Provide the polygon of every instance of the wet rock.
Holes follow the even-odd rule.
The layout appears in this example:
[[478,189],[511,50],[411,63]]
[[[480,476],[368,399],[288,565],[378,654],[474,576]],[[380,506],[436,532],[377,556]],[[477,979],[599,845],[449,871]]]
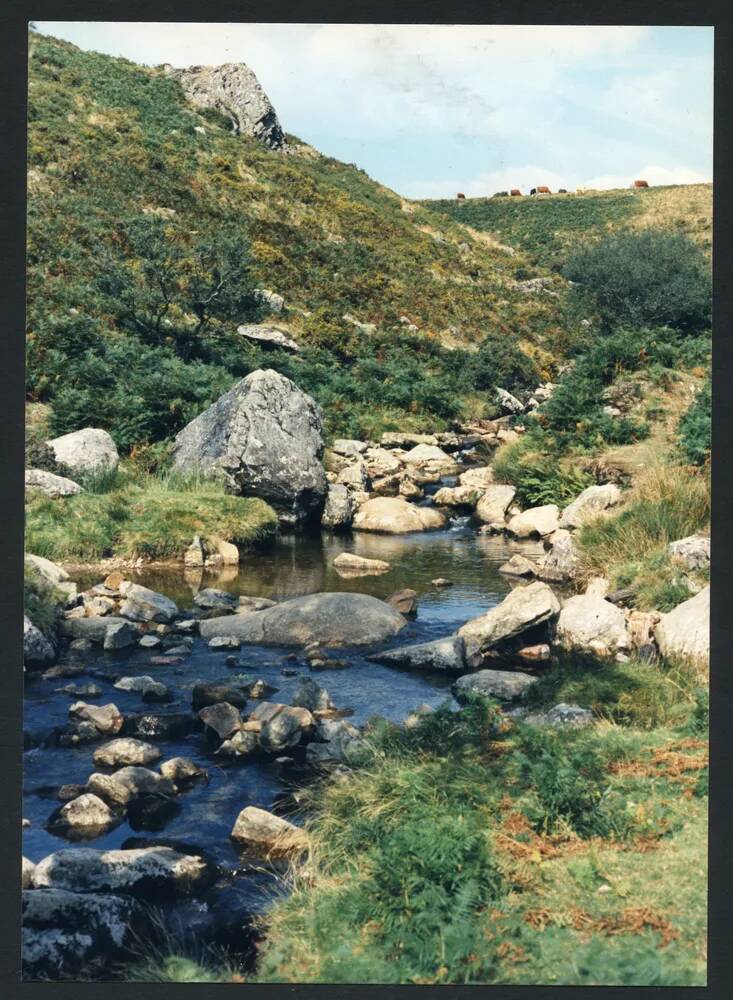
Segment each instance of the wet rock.
[[710,538],[702,535],[693,535],[673,542],[668,545],[667,550],[674,560],[682,564],[687,570],[695,572],[709,568],[710,562]]
[[464,641],[460,636],[456,635],[432,641],[401,647],[371,655],[367,659],[392,666],[398,666],[408,669],[455,673],[459,673],[466,669],[464,654]]
[[128,805],[132,801],[143,796],[153,795],[158,796],[171,796],[175,794],[175,787],[172,781],[144,767],[134,766],[126,766],[110,774],[95,772],[88,779],[87,788],[96,796],[115,807]]
[[418,595],[414,590],[406,588],[396,592],[388,598],[387,602],[395,611],[404,616],[410,618],[416,617],[418,612]]
[[113,703],[102,706],[88,705],[80,700],[69,707],[69,716],[73,719],[82,722],[88,722],[92,724],[98,733],[114,735],[121,730],[124,720],[123,715]]
[[247,756],[255,752],[258,747],[258,738],[256,733],[252,731],[243,731],[241,730],[236,732],[228,739],[222,742],[216,753],[227,756]]
[[208,645],[211,650],[222,650],[239,649],[241,645],[240,639],[234,635],[218,635],[211,637],[208,641]]
[[361,506],[354,518],[353,524],[354,530],[390,534],[429,531],[443,528],[446,522],[445,514],[434,508],[412,505],[401,498],[379,497],[368,501]]
[[307,838],[304,831],[293,824],[262,809],[249,806],[240,812],[231,833],[231,839],[237,844],[255,853],[271,857],[283,856],[304,851],[307,846]]
[[112,812],[107,803],[93,793],[85,793],[80,796],[69,801],[56,812],[49,822],[49,829],[56,834],[71,837],[84,837],[93,838],[100,835],[119,823],[120,818]]
[[123,893],[155,899],[169,895],[182,895],[201,890],[211,883],[216,874],[211,864],[198,855],[188,855],[167,847],[157,846],[130,850],[98,850],[78,847],[62,849],[48,856],[36,865],[33,882],[35,888],[71,889],[87,893]]
[[124,618],[113,616],[96,616],[92,617],[64,618],[60,623],[60,631],[73,639],[80,638],[85,638],[94,643],[103,643],[108,629],[117,624],[129,624]]
[[100,697],[103,693],[101,688],[97,684],[90,683],[85,685],[75,684],[68,684],[63,687],[55,689],[55,692],[62,693],[78,698],[91,698]]
[[35,865],[30,860],[23,856],[22,859],[22,889],[28,889],[32,884],[33,873],[35,869]]
[[109,626],[104,636],[103,648],[107,651],[111,651],[125,648],[135,644],[138,640],[138,635],[135,629],[127,623],[117,623]]
[[482,466],[469,469],[459,475],[459,484],[464,487],[474,488],[482,493],[494,484],[493,475],[493,470],[491,466]]
[[183,785],[199,777],[203,777],[207,776],[206,770],[188,758],[182,757],[174,757],[162,763],[159,768],[160,772],[163,777],[172,781],[177,785]]
[[134,621],[145,622],[171,623],[178,615],[178,609],[173,601],[161,594],[137,584],[129,584],[125,591],[125,600],[120,609],[120,616]]
[[304,646],[315,640],[330,646],[361,645],[379,642],[395,634],[406,624],[405,619],[385,603],[369,595],[344,593],[319,593],[291,599],[259,612],[239,614],[223,619],[213,619],[201,622],[200,631],[204,639],[226,632],[239,638],[242,643],[282,646]]
[[514,590],[498,605],[483,615],[469,621],[458,630],[458,634],[464,639],[466,660],[470,666],[479,666],[485,653],[504,641],[520,635],[532,628],[556,618],[560,611],[560,604],[550,587],[546,583],[535,582]]
[[113,469],[118,466],[119,456],[115,443],[107,431],[96,428],[85,428],[56,438],[46,442],[53,452],[57,462],[65,466],[73,472],[87,472],[98,471],[104,468]]
[[175,467],[186,469],[197,468],[207,474],[219,470],[226,478],[230,488],[239,495],[260,497],[272,505],[284,525],[299,526],[321,514],[327,491],[327,480],[321,461],[323,453],[323,430],[321,410],[310,396],[304,393],[288,379],[271,370],[251,373],[183,429],[175,439]]
[[514,498],[517,490],[512,486],[501,484],[495,484],[486,488],[484,493],[476,503],[476,515],[483,524],[504,526],[506,513]]
[[512,576],[529,577],[536,575],[537,569],[536,564],[520,554],[516,553],[505,563],[499,568],[499,572]]
[[234,610],[237,606],[238,602],[238,597],[234,594],[214,588],[207,588],[198,592],[193,599],[193,603],[198,607],[206,609],[214,609],[221,610],[222,613],[228,609]]
[[625,616],[619,608],[605,600],[583,594],[571,597],[564,603],[557,622],[557,638],[560,644],[568,648],[582,649],[601,655],[608,655],[614,652],[628,650],[629,644]]
[[666,657],[688,658],[704,662],[708,661],[710,648],[710,587],[705,587],[700,593],[680,604],[670,612],[662,615],[659,623],[653,631],[661,653]]
[[576,529],[582,526],[585,522],[601,515],[611,508],[616,506],[622,501],[622,493],[618,486],[612,483],[601,485],[593,485],[588,487],[580,493],[578,497],[563,510],[559,520],[558,527],[566,529]]
[[465,675],[459,678],[453,685],[451,691],[458,702],[465,702],[471,694],[476,694],[494,698],[501,701],[510,701],[520,697],[538,680],[535,676],[516,671],[504,671],[488,669],[484,669],[474,673]]
[[319,710],[326,710],[335,708],[335,706],[326,690],[309,677],[304,677],[300,682],[291,702],[293,706],[305,708],[312,712]]
[[382,560],[365,558],[351,553],[342,552],[333,560],[333,565],[339,575],[348,576],[372,575],[384,573],[390,570],[390,564]]
[[81,486],[70,478],[59,476],[44,470],[36,469],[25,469],[25,489],[40,493],[53,499],[80,494],[83,490]]
[[63,784],[58,790],[57,795],[58,801],[67,802],[82,796],[86,791],[86,785],[72,783]]
[[130,737],[121,737],[107,743],[96,749],[93,755],[94,766],[101,767],[118,768],[126,766],[146,766],[159,760],[163,753],[156,747],[146,742]]
[[204,708],[221,703],[226,703],[240,709],[245,707],[247,700],[243,694],[232,687],[221,684],[200,683],[195,685],[192,691],[192,707],[194,712],[198,712]]
[[542,537],[552,534],[559,526],[558,521],[559,511],[557,505],[549,504],[528,509],[512,517],[507,526],[507,531],[516,537],[521,538],[536,536]]
[[238,730],[241,724],[241,718],[238,709],[234,706],[225,702],[221,702],[205,707],[197,713],[198,717],[208,729],[212,730],[220,739],[225,739]]
[[53,662],[56,656],[55,646],[50,640],[40,629],[36,627],[28,617],[24,616],[23,656],[25,665],[31,667],[38,667],[45,666]]
[[159,739],[163,740],[178,739],[184,737],[200,727],[198,722],[188,713],[172,713],[164,715],[143,714],[130,716],[125,720],[124,731],[126,735],[146,739]]
[[171,695],[167,687],[163,683],[156,681],[151,677],[147,675],[132,677],[123,677],[114,683],[114,687],[120,690],[138,692],[141,694],[144,701],[163,702],[171,700]]
[[149,937],[152,930],[150,920],[143,907],[130,896],[77,892],[56,888],[39,888],[22,892],[22,958],[24,978],[58,981],[82,976],[91,980],[112,964],[128,957],[141,937]]

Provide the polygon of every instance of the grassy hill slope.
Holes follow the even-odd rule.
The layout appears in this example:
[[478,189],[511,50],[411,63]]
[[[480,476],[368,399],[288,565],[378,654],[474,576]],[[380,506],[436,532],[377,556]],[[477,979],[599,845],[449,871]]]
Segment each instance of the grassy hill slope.
[[[276,153],[231,132],[228,123],[214,111],[199,112],[187,103],[178,84],[163,73],[31,33],[29,89],[28,384],[30,401],[52,403],[51,428],[57,434],[90,422],[108,428],[123,448],[169,436],[237,378],[264,364],[283,370],[327,406],[332,430],[352,433],[406,426],[430,426],[485,404],[486,379],[469,370],[462,349],[474,351],[488,334],[537,358],[541,375],[550,375],[564,326],[561,301],[548,296],[528,298],[512,287],[517,274],[532,273],[529,260],[480,233],[473,234],[443,215],[404,200],[353,166],[322,156],[291,137],[291,155]],[[196,240],[215,239],[223,230],[247,237],[250,257],[241,260],[253,285],[274,290],[286,298],[286,311],[275,319],[307,348],[301,359],[263,351],[236,336],[236,322],[264,316],[252,314],[213,324],[191,352],[179,344],[191,316],[168,313],[169,335],[154,340],[120,318],[114,301],[99,288],[109,261],[144,267],[128,238],[133,224],[162,218],[166,241],[186,255]]]
[[712,244],[712,184],[603,191],[589,193],[532,197],[477,198],[462,200],[432,200],[419,203],[427,210],[439,213],[482,232],[493,234],[495,238],[522,251],[532,263],[551,267],[560,265],[567,253],[579,239],[594,238],[611,229],[641,229],[651,227],[684,232],[709,251]]

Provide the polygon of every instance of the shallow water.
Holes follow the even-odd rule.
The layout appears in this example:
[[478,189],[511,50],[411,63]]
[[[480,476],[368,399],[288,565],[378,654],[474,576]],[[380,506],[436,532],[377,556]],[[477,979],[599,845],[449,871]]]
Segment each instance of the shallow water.
[[[450,635],[460,624],[497,604],[513,585],[497,569],[513,551],[529,549],[496,536],[479,536],[466,519],[456,519],[445,531],[401,536],[366,535],[281,538],[270,551],[245,556],[238,569],[203,576],[178,569],[131,573],[135,581],[172,597],[183,611],[193,607],[192,598],[201,586],[215,586],[234,593],[281,599],[321,591],[363,592],[383,599],[408,586],[419,594],[418,615],[384,648]],[[98,683],[104,694],[90,701],[99,705],[114,702],[124,714],[191,712],[191,688],[200,681],[229,682],[234,672],[261,677],[279,690],[268,700],[290,702],[301,677],[312,674],[304,658],[285,659],[293,650],[248,646],[238,652],[239,665],[233,672],[225,664],[226,652],[212,652],[199,637],[182,664],[155,666],[149,662],[158,650],[95,651],[75,658],[94,673],[49,682],[32,673],[26,676],[25,729],[37,743],[68,721],[68,707],[77,698],[55,690],[69,683]],[[247,804],[269,809],[298,782],[298,773],[273,761],[234,760],[215,756],[203,732],[159,743],[165,758],[188,756],[208,769],[209,781],[199,781],[177,798],[179,810],[156,836],[190,841],[206,849],[220,863],[248,908],[259,909],[270,895],[272,881],[243,865],[228,836],[238,814]],[[360,725],[375,713],[399,722],[421,702],[436,706],[449,698],[451,677],[398,670],[368,662],[364,656],[376,647],[338,652],[349,664],[348,668],[313,673],[338,707],[353,709],[351,721]],[[55,794],[62,783],[84,783],[95,769],[91,758],[98,743],[69,748],[41,744],[25,752],[24,814],[32,823],[23,833],[23,854],[35,862],[70,843],[44,829],[50,815],[59,804]],[[175,699],[167,705],[143,703],[138,693],[118,691],[112,685],[117,676],[148,674],[168,685]],[[383,575],[341,579],[331,564],[342,550],[391,562],[391,570]],[[104,835],[84,844],[98,848],[118,848],[132,836],[155,837],[154,833],[136,830],[127,821]],[[196,910],[206,910],[205,904],[183,903],[173,915],[182,926],[195,926]],[[81,588],[100,582],[98,574],[75,577]],[[430,582],[439,576],[453,581],[453,587],[437,588]],[[283,676],[282,669],[299,671],[297,676]]]

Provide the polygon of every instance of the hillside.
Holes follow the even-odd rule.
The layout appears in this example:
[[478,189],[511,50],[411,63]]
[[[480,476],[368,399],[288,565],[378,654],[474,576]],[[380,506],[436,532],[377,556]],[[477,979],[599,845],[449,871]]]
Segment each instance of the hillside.
[[[194,107],[170,72],[80,50],[66,42],[31,34],[29,79],[28,390],[31,402],[51,403],[50,426],[57,434],[87,423],[109,428],[122,448],[168,437],[233,381],[264,363],[291,375],[329,408],[329,426],[334,432],[365,433],[400,427],[434,427],[459,414],[485,415],[487,390],[486,357],[472,368],[464,350],[474,351],[487,337],[500,338],[508,351],[520,348],[539,362],[538,378],[551,376],[564,324],[560,298],[525,295],[513,286],[516,277],[535,274],[529,258],[416,203],[408,203],[352,165],[327,158],[288,135],[286,152],[273,151],[249,136],[233,134],[230,121],[214,110]],[[132,282],[145,270],[145,254],[133,237],[142,220],[149,229],[159,222],[159,237],[181,262],[186,289],[198,243],[229,238],[249,285],[276,291],[286,302],[275,322],[306,348],[298,358],[246,344],[236,333],[237,322],[268,318],[242,298],[242,311],[212,317],[204,336],[194,337],[195,317],[174,302],[155,338],[122,314],[110,274],[125,266]]]
[[579,195],[572,194],[535,197],[501,197],[422,201],[421,206],[512,245],[523,252],[533,264],[557,268],[578,239],[596,238],[601,232],[617,229],[639,230],[652,227],[684,232],[709,252],[712,245],[712,184],[691,185],[591,192]]

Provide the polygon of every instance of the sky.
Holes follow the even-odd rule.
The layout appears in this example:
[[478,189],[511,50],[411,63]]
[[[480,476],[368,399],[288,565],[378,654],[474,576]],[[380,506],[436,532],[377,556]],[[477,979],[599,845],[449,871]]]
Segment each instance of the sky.
[[637,177],[655,184],[711,182],[713,157],[713,27],[263,24],[38,21],[36,28],[89,49],[152,65],[167,63],[180,67],[243,61],[254,71],[273,104],[284,129],[331,156],[363,168],[373,178],[410,198],[480,196],[517,186],[526,192],[533,186],[611,188],[628,186]]

